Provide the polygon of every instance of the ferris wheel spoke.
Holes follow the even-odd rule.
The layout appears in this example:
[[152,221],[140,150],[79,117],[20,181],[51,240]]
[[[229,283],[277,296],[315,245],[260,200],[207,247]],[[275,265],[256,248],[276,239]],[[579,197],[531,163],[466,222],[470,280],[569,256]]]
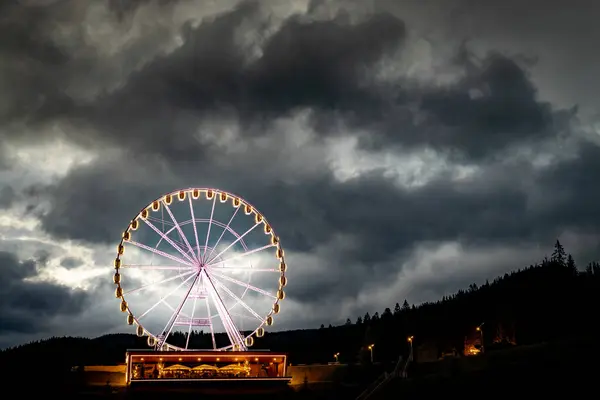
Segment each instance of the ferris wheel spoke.
[[223,301],[216,288],[215,284],[211,278],[210,275],[206,274],[206,270],[204,270],[207,282],[209,283],[208,287],[219,316],[222,322],[231,344],[233,345],[238,344],[242,349],[246,349],[243,339],[239,331],[235,325]]
[[230,225],[237,213],[240,209],[242,207],[237,207],[239,208],[236,208],[233,214],[221,233],[214,247],[213,247],[208,255],[204,261],[209,260],[214,251],[218,246],[226,231],[231,231]]
[[254,254],[273,247],[275,247],[278,245],[270,244],[259,248],[247,251],[231,257],[227,259],[219,261],[217,261],[206,264],[206,266],[211,267],[215,266],[216,265],[228,262]]
[[[182,241],[176,239],[172,239],[177,245],[181,247],[181,248],[186,247],[185,243]],[[168,233],[164,233],[167,234],[168,236]],[[179,233],[178,236],[180,236]]]
[[155,285],[169,282],[178,278],[181,278],[194,273],[196,271],[189,271],[187,272],[173,276],[163,280],[150,283],[137,288],[132,289],[124,292],[123,295],[131,294]]
[[138,321],[154,309],[161,303],[165,302],[165,300],[178,290],[191,279],[195,277],[196,275],[195,273],[180,283],[178,286],[166,295],[162,297],[159,301],[149,308],[148,310],[138,317]]
[[184,297],[167,323],[161,334],[162,337],[157,346],[160,349],[166,341],[171,332],[174,325],[181,311],[188,299],[191,292],[194,288],[197,281],[201,273],[197,273],[191,277],[195,277],[190,286]]
[[213,257],[204,264],[208,264],[208,265],[212,263],[212,262],[223,254],[227,251],[246,236],[248,234],[263,222],[259,222],[254,225],[249,229],[241,235],[222,251],[215,256]]
[[270,268],[262,268],[242,267],[211,267],[211,270],[216,270],[220,272],[273,272],[280,273],[282,272],[278,269]]
[[[173,312],[175,312],[175,307],[174,307],[165,300],[162,300],[162,302],[167,308]],[[187,317],[189,316],[186,313],[182,312],[181,311],[180,316]]]
[[174,225],[181,237],[185,244],[187,248],[189,253],[192,254],[194,261],[198,262],[199,260],[195,257],[193,249],[188,240],[185,234],[184,234],[180,225],[177,221],[172,212],[169,206],[165,204],[164,208],[165,208]]
[[219,287],[239,304],[244,308],[250,313],[258,319],[262,321],[264,319],[255,311],[241,299],[236,295],[228,288],[225,285],[218,281],[216,281],[217,286]]
[[162,265],[157,265],[137,264],[122,264],[120,268],[150,270],[195,270],[195,268],[190,266],[184,266]]
[[174,224],[173,223],[163,219],[154,217],[150,215],[148,215],[147,219],[154,222],[175,228]]
[[171,239],[164,233],[153,224],[149,221],[145,219],[141,219],[163,239],[168,243],[184,257],[191,263],[194,264],[196,261],[193,259],[184,251]]
[[228,276],[224,275],[221,274],[217,272],[211,271],[210,274],[222,279],[233,283],[256,292],[264,295],[271,298],[275,299],[278,298],[274,295],[264,290],[244,282]]
[[193,263],[188,262],[183,259],[162,251],[151,247],[141,243],[130,240],[125,243],[127,243],[133,245],[137,247],[148,251],[172,260],[180,264],[186,265],[190,267],[193,267]]
[[[160,299],[159,302],[160,303],[164,304],[167,308],[173,312],[175,311],[175,307],[174,307],[165,300],[167,299]],[[187,315],[186,314],[182,312],[180,315],[187,317]]]
[[217,197],[216,194],[213,198],[213,202],[212,206],[211,211],[206,238],[205,245],[204,250],[205,248],[205,254],[201,257],[203,264],[206,260],[206,253],[208,248],[208,244],[211,230],[211,228],[213,221],[214,211]]
[[191,196],[189,196],[188,199],[190,209],[191,219],[193,227],[196,244],[196,252],[193,253],[196,254],[196,257],[199,261],[200,257],[200,248],[198,236],[197,227],[194,213],[194,209]]

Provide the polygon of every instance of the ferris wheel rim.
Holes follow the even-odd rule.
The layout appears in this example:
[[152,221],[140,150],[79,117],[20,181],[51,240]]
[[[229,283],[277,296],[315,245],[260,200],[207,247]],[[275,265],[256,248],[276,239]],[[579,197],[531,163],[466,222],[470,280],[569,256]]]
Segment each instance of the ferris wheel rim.
[[[190,208],[193,200],[199,200],[204,192],[206,198],[213,201],[213,211],[218,198],[222,204],[230,200],[234,203],[233,207],[238,209],[234,213],[229,222],[230,224],[238,210],[244,207],[250,207],[251,212],[249,214],[245,209],[246,215],[254,215],[257,221],[255,225],[252,229],[262,223],[266,228],[268,225],[272,246],[277,249],[277,257],[280,263],[280,267],[277,275],[279,276],[278,292],[274,299],[270,311],[265,316],[260,318],[255,329],[246,334],[240,334],[241,343],[230,343],[229,345],[218,347],[215,344],[213,349],[217,351],[223,351],[231,349],[242,350],[247,350],[247,338],[260,337],[259,332],[264,332],[264,327],[272,324],[273,316],[279,312],[279,303],[285,298],[279,296],[279,292],[283,293],[283,289],[287,280],[286,276],[287,268],[284,251],[279,237],[274,229],[262,212],[251,203],[244,198],[234,193],[220,189],[211,187],[189,187],[165,193],[151,201],[147,205],[141,209],[129,223],[118,246],[117,256],[115,260],[115,277],[121,273],[120,260],[123,254],[122,251],[124,244],[128,242],[125,238],[125,234],[132,231],[132,225],[134,221],[148,219],[142,217],[144,210],[153,210],[152,208],[155,203],[161,204],[169,210],[168,206],[182,194],[180,193],[185,193],[184,198],[189,196]],[[117,298],[125,305],[126,310],[120,310],[127,313],[128,319],[132,318],[133,322],[128,325],[135,325],[137,330],[138,336],[147,336],[149,340],[151,337],[155,343],[159,343],[161,339],[160,336],[152,332],[144,327],[140,320],[145,314],[141,316],[135,315],[128,304],[119,279],[118,283],[115,279],[117,287]],[[237,232],[231,228],[228,223],[224,228],[222,221],[213,220],[212,213],[208,224],[214,223],[224,229],[222,233],[229,232],[238,238],[235,240],[240,242],[246,252],[241,254],[248,254],[247,246]],[[195,223],[202,221],[202,219],[196,219],[192,212],[192,218],[181,223],[176,222],[170,211],[169,212],[174,223],[172,227],[164,234],[166,235],[176,229],[182,234],[181,227],[190,224],[194,224],[194,229],[196,229]],[[186,346],[185,348],[168,343],[165,338],[162,345],[166,350],[187,351],[192,350]],[[220,255],[210,258],[216,247],[216,245],[211,251],[203,262],[206,267],[212,264]],[[202,270],[196,274],[194,271],[190,273],[188,279],[196,275],[194,282],[191,286],[190,290],[194,285],[199,276],[202,276]],[[168,240],[166,236],[162,236],[158,241],[155,250],[163,240]],[[215,314],[211,315],[209,310],[208,318],[210,319],[220,315],[217,310]],[[248,292],[249,288],[247,285],[241,298]],[[237,300],[227,311],[238,305]],[[206,244],[210,233],[210,225],[207,233]],[[169,195],[172,200],[168,203],[165,201]],[[207,271],[203,272],[209,280],[210,279]],[[225,200],[219,199],[222,195],[225,195]],[[235,200],[238,200],[239,205],[235,206]],[[188,300],[189,292],[183,302]],[[201,194],[198,196],[191,196],[196,193]],[[211,198],[208,197],[208,193],[212,193]],[[208,246],[206,245],[205,254],[208,250]],[[224,261],[217,261],[216,264],[222,263]],[[197,248],[198,252],[200,248],[199,244]],[[120,289],[122,295],[118,295]],[[185,199],[179,198],[180,202]],[[248,272],[253,272],[250,268]],[[171,245],[176,249],[178,247]],[[226,250],[220,253],[225,253]],[[142,332],[140,335],[140,328]]]

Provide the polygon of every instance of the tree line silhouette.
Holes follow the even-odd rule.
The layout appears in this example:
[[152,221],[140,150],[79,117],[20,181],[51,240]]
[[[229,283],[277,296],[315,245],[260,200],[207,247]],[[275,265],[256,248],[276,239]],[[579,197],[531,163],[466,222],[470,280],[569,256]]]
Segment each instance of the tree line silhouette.
[[[600,263],[594,261],[580,271],[573,258],[557,240],[551,256],[534,265],[508,273],[480,286],[473,283],[468,288],[434,302],[412,305],[405,300],[381,312],[367,313],[352,322],[349,318],[344,325],[291,331],[267,332],[263,338],[257,338],[253,348],[288,352],[291,364],[325,363],[334,361],[334,354],[339,353],[339,362],[370,363],[370,352],[366,346],[374,344],[374,359],[381,362],[397,360],[399,356],[408,354],[407,336],[414,336],[414,346],[418,347],[428,343],[435,343],[440,353],[451,348],[461,354],[466,336],[473,335],[476,327],[484,323],[486,334],[483,338],[486,351],[503,342],[502,332],[511,331],[509,343],[528,344],[572,338],[588,332],[593,326],[600,307]],[[123,363],[126,349],[147,349],[146,340],[131,334],[112,334],[93,339],[66,337],[48,339],[6,349],[0,352],[0,364],[10,369],[51,360],[54,371],[66,371],[77,365],[108,364]],[[193,332],[190,341],[193,348],[211,348],[210,334],[203,332]],[[173,344],[185,344],[185,333],[175,332],[172,337]],[[216,340],[225,341],[225,335],[218,334]]]

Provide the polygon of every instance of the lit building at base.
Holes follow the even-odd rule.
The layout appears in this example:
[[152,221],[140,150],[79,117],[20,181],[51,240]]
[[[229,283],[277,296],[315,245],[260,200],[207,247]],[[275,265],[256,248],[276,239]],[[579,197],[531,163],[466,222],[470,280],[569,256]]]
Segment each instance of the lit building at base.
[[137,350],[129,350],[126,354],[126,370],[125,379],[127,385],[147,382],[206,381],[238,380],[257,381],[288,381],[292,378],[287,375],[287,354],[268,351],[187,351],[183,352],[171,351]]

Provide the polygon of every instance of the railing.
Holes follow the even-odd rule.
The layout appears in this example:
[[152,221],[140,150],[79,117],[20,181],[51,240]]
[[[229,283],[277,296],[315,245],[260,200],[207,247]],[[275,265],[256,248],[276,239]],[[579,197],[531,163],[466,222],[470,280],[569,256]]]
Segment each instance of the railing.
[[358,400],[364,400],[371,396],[374,393],[383,385],[390,381],[393,375],[385,372],[368,387],[355,399]]
[[[413,360],[413,349],[411,345],[409,356],[406,361],[402,369],[402,371],[396,371],[395,370],[396,374],[400,373],[399,377],[403,378],[407,378],[407,373],[409,365]],[[398,364],[396,368],[398,369],[400,365],[402,360],[399,360]]]
[[366,400],[377,391],[386,385],[396,377],[405,378],[407,377],[407,373],[408,367],[410,363],[413,359],[413,350],[411,346],[409,355],[406,362],[402,363],[403,360],[401,355],[391,375],[385,372],[359,395],[355,400]]

